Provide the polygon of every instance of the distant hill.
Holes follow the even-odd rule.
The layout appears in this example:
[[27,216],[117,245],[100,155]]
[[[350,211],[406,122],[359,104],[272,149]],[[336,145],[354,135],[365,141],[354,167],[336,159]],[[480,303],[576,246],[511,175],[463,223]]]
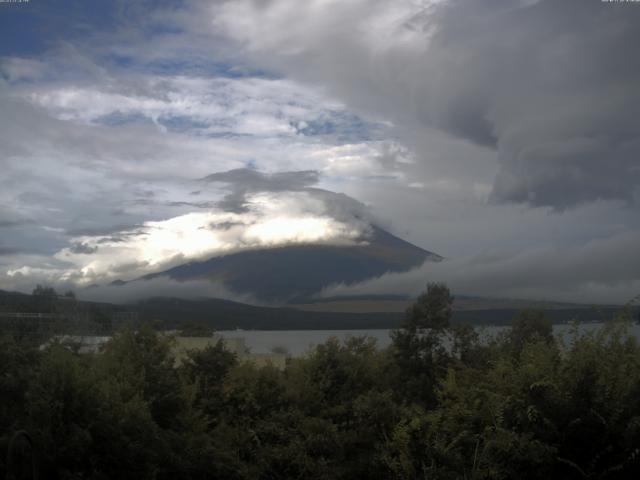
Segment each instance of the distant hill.
[[[396,295],[351,295],[311,299],[306,301],[294,302],[290,304],[291,307],[306,311],[354,313],[373,313],[392,312],[403,313],[415,299],[408,296]],[[478,312],[484,311],[534,309],[549,311],[576,310],[584,310],[591,307],[591,305],[535,300],[499,298],[489,298],[460,295],[454,295],[453,309],[457,312],[463,312],[467,311]],[[604,309],[617,308],[612,305],[601,305],[596,308]]]
[[[399,327],[404,317],[404,312],[390,311],[363,312],[349,311],[306,311],[288,307],[269,307],[255,306],[224,300],[214,299],[187,300],[175,298],[153,298],[131,305],[139,312],[141,321],[158,321],[171,328],[178,328],[182,322],[189,321],[206,324],[216,329],[294,330],[317,329],[325,329],[334,330],[394,328]],[[621,307],[605,306],[581,306],[566,304],[553,304],[541,309],[553,323],[565,323],[575,320],[581,322],[605,322],[613,319],[615,315],[621,311]],[[460,310],[454,309],[452,322],[476,325],[509,325],[522,309],[528,307],[524,303],[518,307],[508,304],[475,310],[464,309]]]
[[143,279],[166,277],[180,281],[207,279],[221,281],[231,290],[239,293],[250,294],[262,301],[281,302],[296,301],[319,292],[329,285],[338,283],[353,284],[391,272],[404,272],[416,267],[427,261],[439,261],[443,258],[403,240],[377,227],[373,227],[372,235],[364,240],[368,243],[355,246],[309,245],[295,245],[259,250],[245,251],[178,266],[162,272],[146,275]]
[[[185,323],[196,323],[219,329],[291,330],[320,329],[338,330],[343,329],[363,329],[398,328],[405,314],[399,311],[307,311],[286,307],[268,307],[254,306],[226,300],[207,298],[192,300],[162,297],[150,298],[138,302],[122,305],[71,300],[60,298],[54,304],[43,306],[40,299],[32,295],[0,291],[0,335],[5,328],[14,328],[17,321],[26,325],[35,320],[25,319],[14,319],[3,316],[3,312],[35,312],[52,311],[61,313],[64,320],[64,312],[73,313],[78,312],[86,315],[88,323],[79,325],[72,315],[67,326],[64,321],[56,323],[59,333],[86,333],[90,332],[104,334],[128,324],[134,319],[138,322],[150,322],[160,328],[178,329]],[[573,320],[584,322],[599,322],[611,320],[622,308],[604,306],[594,307],[554,304],[542,309],[553,323],[563,323]],[[478,325],[509,325],[523,305],[518,308],[510,304],[501,305],[495,304],[493,308],[454,310],[453,323],[463,322]],[[634,315],[638,315],[640,311],[636,306]]]

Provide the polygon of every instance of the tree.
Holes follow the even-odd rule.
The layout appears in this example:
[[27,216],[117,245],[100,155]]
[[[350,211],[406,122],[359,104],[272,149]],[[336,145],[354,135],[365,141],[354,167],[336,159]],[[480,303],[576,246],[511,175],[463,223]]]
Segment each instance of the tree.
[[432,406],[436,400],[436,391],[438,379],[442,378],[445,374],[448,355],[441,340],[449,328],[452,311],[453,298],[447,286],[440,283],[428,283],[426,292],[420,295],[414,304],[407,309],[406,316],[401,328],[392,332],[392,341],[395,359],[398,369],[396,377],[400,382],[398,388],[411,400],[421,402],[428,406]]
[[196,387],[196,403],[208,417],[210,422],[217,417],[224,402],[223,395],[223,385],[225,378],[231,369],[237,365],[237,356],[224,348],[223,342],[219,340],[215,345],[209,346],[202,350],[196,350],[188,352],[187,357],[181,367],[185,379]]
[[449,288],[444,283],[428,283],[427,290],[418,297],[415,303],[410,306],[407,311],[407,317],[404,324],[404,328],[413,329],[428,329],[436,333],[440,333],[448,328],[452,314],[453,298],[450,294]]
[[464,364],[468,366],[476,367],[480,367],[487,361],[487,347],[481,344],[479,335],[473,325],[467,324],[455,324],[450,327],[452,342],[452,354]]
[[511,343],[513,355],[518,358],[524,346],[528,343],[539,341],[549,344],[553,342],[553,333],[551,321],[545,316],[543,311],[527,309],[520,312],[513,322],[509,335]]
[[181,325],[180,336],[189,337],[211,337],[215,331],[212,328],[203,323],[195,322],[186,322]]
[[10,336],[0,335],[0,453],[0,478],[4,478],[4,466],[5,456],[13,433],[24,427],[25,407],[29,386],[32,382],[39,362],[40,352],[33,348],[28,348],[18,343]]
[[53,287],[45,286],[38,284],[32,292],[33,297],[36,301],[35,306],[38,312],[46,313],[55,312],[57,309],[57,304],[58,294]]
[[57,292],[56,291],[53,287],[48,286],[44,286],[40,284],[37,284],[36,288],[32,291],[32,295],[34,296],[50,298],[54,298],[58,296]]
[[105,345],[104,351],[100,359],[108,374],[124,381],[131,382],[133,387],[140,389],[149,405],[154,420],[161,428],[178,428],[181,419],[179,413],[184,409],[186,401],[183,397],[177,372],[174,366],[174,359],[171,353],[171,338],[157,334],[149,325],[143,325],[139,330],[125,330],[116,335],[112,340]]

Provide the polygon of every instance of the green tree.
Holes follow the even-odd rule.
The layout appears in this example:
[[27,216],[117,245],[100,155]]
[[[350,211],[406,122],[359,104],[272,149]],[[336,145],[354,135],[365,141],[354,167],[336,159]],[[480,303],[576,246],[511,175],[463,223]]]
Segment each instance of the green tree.
[[203,323],[195,322],[186,322],[181,325],[180,334],[181,336],[192,337],[210,337],[214,334],[214,330]]
[[214,420],[220,415],[224,403],[223,392],[224,382],[228,374],[238,363],[237,356],[225,349],[223,341],[218,341],[215,345],[209,346],[202,350],[189,351],[181,367],[184,378],[195,387],[195,400],[197,405],[207,416],[210,422]]
[[38,284],[32,292],[35,301],[34,306],[37,312],[44,313],[52,313],[57,311],[57,304],[58,294],[54,288],[49,286],[45,286]]
[[443,343],[443,338],[449,329],[452,312],[453,298],[445,284],[429,283],[426,292],[421,294],[413,305],[407,309],[405,320],[399,329],[392,332],[392,343],[397,369],[395,377],[399,382],[397,388],[408,400],[421,402],[428,406],[433,406],[436,401],[436,393],[438,381],[442,378],[446,371],[448,355]]
[[179,414],[185,405],[185,400],[171,351],[172,338],[157,334],[149,325],[143,325],[139,330],[125,330],[119,333],[105,346],[104,351],[99,360],[106,373],[118,379],[132,383],[132,387],[139,389],[148,403],[154,420],[161,428],[177,427],[181,419]]
[[54,288],[49,286],[45,286],[38,284],[32,292],[33,296],[50,298],[54,298],[58,296],[58,294]]
[[0,478],[4,478],[5,474],[4,470],[7,450],[11,436],[17,431],[25,427],[26,421],[26,412],[27,394],[29,386],[32,382],[37,370],[40,354],[36,349],[28,348],[23,344],[16,342],[12,335],[0,335],[0,453]]
[[548,343],[554,342],[552,325],[551,321],[545,317],[544,312],[537,310],[522,310],[515,318],[510,330],[509,335],[512,351],[514,356],[518,357],[526,344],[531,342],[542,341]]

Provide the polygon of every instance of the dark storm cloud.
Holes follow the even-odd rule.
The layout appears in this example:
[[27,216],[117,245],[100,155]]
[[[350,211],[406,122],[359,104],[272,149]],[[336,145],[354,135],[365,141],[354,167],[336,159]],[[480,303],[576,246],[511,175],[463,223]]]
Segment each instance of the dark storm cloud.
[[570,248],[548,247],[513,252],[497,251],[487,252],[464,258],[458,258],[437,263],[427,262],[422,266],[409,272],[388,274],[362,284],[349,286],[340,285],[327,290],[326,296],[383,293],[392,293],[417,295],[429,281],[445,281],[457,294],[470,294],[482,296],[499,296],[513,298],[546,299],[586,303],[614,303],[623,304],[640,293],[640,256],[637,252],[640,244],[640,232],[629,232],[602,239],[594,240],[583,246]]
[[[640,56],[636,51],[640,41],[640,8],[632,3],[614,3],[591,0],[516,2],[512,0],[452,0],[420,6],[414,2],[388,2],[381,0],[347,2],[311,11],[305,5],[276,0],[269,3],[247,0],[239,8],[234,1],[223,4],[216,25],[248,46],[256,61],[263,60],[302,80],[323,84],[349,105],[393,121],[406,139],[413,135],[415,146],[432,128],[496,152],[498,166],[490,199],[496,203],[522,203],[562,210],[593,201],[610,200],[635,203],[640,183]],[[424,171],[413,172],[426,178],[434,169],[431,142],[425,142],[417,157],[424,162]],[[297,28],[282,30],[290,18],[296,18]],[[371,29],[386,28],[378,35],[368,35]],[[475,158],[464,159],[471,169]],[[252,24],[247,13],[254,15]]]
[[79,242],[78,243],[74,243],[69,249],[72,253],[81,254],[90,254],[95,253],[98,249],[98,247],[87,245],[89,244]]
[[[212,174],[201,180],[210,183],[215,182],[225,184],[229,191],[221,201],[216,202],[217,207],[227,212],[244,213],[250,210],[250,194],[266,192],[273,193],[283,193],[283,198],[301,191],[305,196],[290,200],[294,203],[296,208],[305,210],[310,213],[323,215],[352,226],[365,236],[370,233],[370,224],[379,223],[372,215],[367,206],[347,195],[314,187],[319,181],[319,172],[310,170],[270,173],[266,173],[250,169],[236,169],[229,171]],[[227,231],[243,224],[234,222],[223,222],[210,225],[213,230]]]
[[239,186],[249,191],[289,191],[302,189],[318,183],[319,175],[317,171],[303,171],[268,173],[263,173],[255,170],[247,169],[236,169],[228,171],[216,173],[209,175],[203,179],[206,182],[219,182]]
[[247,194],[254,192],[286,192],[303,190],[318,183],[320,174],[316,171],[304,171],[265,173],[249,169],[235,169],[230,171],[214,173],[201,180],[208,183],[222,183],[227,185],[231,191],[217,204],[223,210],[240,213],[247,211]]
[[[621,9],[599,1],[543,1],[526,8],[515,8],[508,2],[454,2],[442,9],[432,46],[441,75],[431,86],[443,108],[430,119],[436,126],[456,135],[497,148],[500,168],[493,186],[492,200],[498,202],[519,202],[562,209],[598,199],[618,199],[632,203],[640,181],[640,59],[633,46],[640,44],[640,8]],[[424,96],[425,112],[433,107],[434,99]]]
[[230,228],[246,226],[246,224],[242,222],[235,222],[228,221],[224,222],[220,222],[212,223],[211,222],[210,227],[212,230],[217,230],[226,231],[232,229]]
[[[76,1],[29,2],[28,8],[0,20],[0,142],[2,149],[0,184],[0,219],[0,240],[6,253],[1,259],[0,286],[50,281],[62,272],[82,282],[81,268],[90,264],[115,265],[94,275],[129,279],[157,268],[136,260],[145,257],[146,222],[161,222],[189,212],[226,242],[244,246],[243,232],[262,214],[260,202],[299,214],[335,218],[364,231],[371,222],[454,260],[438,266],[433,278],[420,271],[406,283],[411,288],[429,279],[450,281],[455,288],[480,286],[483,293],[547,295],[577,286],[567,297],[584,298],[592,291],[636,288],[640,216],[619,203],[638,201],[639,149],[639,5],[583,0],[548,1],[522,0],[368,0],[297,2],[282,0],[184,1],[184,8],[149,0],[72,8]],[[610,238],[626,233],[634,236],[607,249],[584,249],[591,240]],[[472,255],[487,248],[500,252],[492,264]],[[550,207],[564,214],[549,216],[546,208],[522,208],[519,204]],[[93,254],[70,255],[75,242],[80,251],[99,247]],[[318,172],[322,172],[321,186],[362,200],[316,188]],[[370,220],[369,207],[388,222]],[[244,215],[212,215],[219,208]],[[24,218],[34,221],[23,228],[13,222]],[[526,249],[513,257],[503,249]],[[249,165],[257,170],[227,170]],[[260,173],[301,169],[307,172]],[[192,182],[218,170],[203,182]]]
[[34,223],[32,220],[10,220],[0,219],[0,229],[19,227],[31,225]]
[[22,254],[26,254],[33,253],[32,250],[26,249],[21,247],[5,246],[0,246],[0,256],[12,256]]
[[598,1],[543,1],[525,8],[514,8],[512,2],[490,1],[470,2],[454,1],[442,8],[437,21],[437,32],[425,61],[435,60],[439,78],[426,82],[421,101],[423,118],[447,132],[497,149],[500,168],[494,183],[491,199],[496,202],[516,202],[562,209],[598,199],[617,199],[632,203],[640,182],[640,59],[633,46],[640,44],[640,8],[623,9]]

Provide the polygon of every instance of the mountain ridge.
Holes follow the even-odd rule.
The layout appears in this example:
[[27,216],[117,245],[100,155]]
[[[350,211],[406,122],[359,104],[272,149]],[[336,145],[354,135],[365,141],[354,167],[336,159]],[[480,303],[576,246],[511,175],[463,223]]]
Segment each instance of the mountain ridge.
[[146,275],[137,280],[147,280],[165,277],[178,281],[201,280],[220,281],[234,293],[249,294],[262,301],[286,303],[311,297],[330,285],[340,283],[353,284],[391,272],[404,272],[420,266],[426,261],[441,261],[442,257],[408,242],[376,226],[372,226],[372,232],[366,244],[344,246],[317,244],[302,244],[243,251],[215,257],[205,260],[186,263],[163,271]]

